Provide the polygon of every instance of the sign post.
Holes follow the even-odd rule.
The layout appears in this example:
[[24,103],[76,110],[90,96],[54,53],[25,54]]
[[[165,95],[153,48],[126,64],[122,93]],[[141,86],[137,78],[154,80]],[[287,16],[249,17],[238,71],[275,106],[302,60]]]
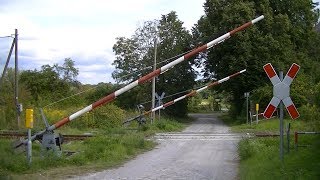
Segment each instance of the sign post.
[[[161,92],[163,93],[159,96],[156,92],[155,94],[156,100],[157,98],[157,103],[156,107],[160,106],[164,103],[162,103],[162,99],[164,98],[165,94],[165,92]],[[160,119],[160,108],[158,112],[159,114],[158,113],[159,116],[159,121]]]
[[33,109],[26,109],[26,118],[25,125],[27,129],[28,127],[28,135],[27,152],[27,159],[29,166],[31,165],[32,157],[32,147],[31,134],[31,130],[33,127]]
[[283,160],[283,105],[285,106],[292,119],[296,119],[300,116],[293,102],[290,97],[290,86],[300,68],[299,64],[293,63],[292,65],[284,78],[283,77],[283,73],[284,72],[280,71],[280,78],[279,78],[270,62],[269,64],[264,65],[263,68],[273,85],[273,97],[265,110],[263,114],[264,117],[268,119],[271,118],[271,117],[278,106],[280,103],[280,159]]
[[256,124],[258,124],[258,120],[259,110],[259,104],[256,104]]
[[[279,123],[280,131],[280,142],[279,146],[280,152],[280,158],[283,162],[283,156],[284,152],[283,147],[284,143],[283,139],[284,139],[283,135],[284,137],[283,128],[283,118],[284,114],[283,109],[283,104],[284,103],[280,102],[280,108],[279,106],[280,112],[280,118],[279,116],[280,122],[279,121],[280,125]],[[283,79],[283,71],[280,71],[279,74],[280,81],[284,80]]]
[[248,125],[249,118],[249,114],[248,116],[249,110],[249,92],[245,92],[244,95],[245,98],[246,96],[246,109],[247,107],[246,114],[247,123]]

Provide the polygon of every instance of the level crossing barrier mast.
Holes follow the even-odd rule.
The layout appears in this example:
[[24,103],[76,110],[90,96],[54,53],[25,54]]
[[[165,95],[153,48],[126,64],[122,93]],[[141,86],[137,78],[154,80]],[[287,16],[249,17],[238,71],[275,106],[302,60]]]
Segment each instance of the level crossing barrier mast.
[[[114,100],[118,96],[141,84],[142,84],[163,73],[172,67],[180,63],[185,60],[186,60],[200,52],[206,51],[214,46],[223,42],[227,39],[231,37],[235,34],[249,27],[263,19],[264,19],[264,15],[262,15],[242,25],[223,35],[213,40],[208,43],[194,49],[188,53],[173,61],[150,73],[129,84],[110,94],[102,98],[90,105],[76,112],[69,116],[62,119],[56,123],[52,125],[47,129],[39,132],[32,136],[33,141],[38,136],[42,134],[47,131],[51,131],[60,127],[67,123],[72,121],[78,117],[104,104],[106,104]],[[25,140],[23,143],[26,144]]]

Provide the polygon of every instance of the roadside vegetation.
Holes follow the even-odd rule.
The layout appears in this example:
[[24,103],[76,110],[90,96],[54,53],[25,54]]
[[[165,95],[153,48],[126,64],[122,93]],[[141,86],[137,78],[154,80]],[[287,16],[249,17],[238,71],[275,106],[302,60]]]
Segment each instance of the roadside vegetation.
[[[255,137],[241,140],[238,146],[238,150],[240,158],[240,171],[239,175],[240,179],[307,179],[305,180],[314,179],[320,179],[320,156],[319,152],[320,144],[320,135],[299,135],[298,141],[298,145],[302,145],[304,146],[295,148],[294,139],[294,132],[298,131],[303,132],[320,132],[319,117],[320,113],[316,113],[311,109],[310,109],[315,116],[311,119],[305,118],[307,119],[300,118],[296,120],[286,119],[284,121],[284,160],[280,162],[279,145],[279,136],[275,137]],[[231,125],[232,131],[241,133],[262,134],[279,134],[279,119],[275,118],[259,121],[258,125],[254,120],[253,125],[238,123],[241,121],[232,121],[232,118],[226,114],[220,117],[228,124]],[[291,126],[289,139],[290,137],[289,152],[287,142],[286,129],[289,122]],[[300,109],[300,113],[306,113],[304,109]]]
[[[168,13],[155,20],[143,22],[133,33],[132,37],[117,37],[113,49],[115,56],[113,63],[115,70],[112,75],[116,83],[83,84],[77,80],[79,72],[75,64],[77,59],[66,58],[56,64],[45,64],[39,69],[20,71],[18,75],[19,81],[19,103],[23,104],[24,109],[33,107],[35,120],[33,133],[45,128],[38,108],[43,109],[50,125],[72,114],[129,83],[151,72],[155,49],[154,40],[157,39],[157,54],[158,68],[196,47],[212,40],[214,36],[219,36],[251,20],[259,15],[266,16],[262,21],[244,31],[240,32],[208,52],[201,53],[167,71],[156,78],[157,94],[166,93],[163,103],[179,97],[195,87],[200,87],[213,80],[222,78],[243,69],[247,70],[244,74],[197,96],[179,101],[171,106],[161,110],[161,116],[167,118],[145,126],[136,131],[122,128],[122,121],[138,114],[135,110],[137,105],[143,105],[147,111],[151,108],[151,83],[140,84],[136,87],[116,98],[113,102],[85,114],[57,130],[63,134],[74,134],[91,133],[96,136],[83,141],[67,143],[63,146],[64,150],[77,151],[75,155],[58,157],[52,156],[40,158],[40,145],[34,144],[34,161],[32,166],[28,168],[23,154],[17,155],[12,153],[9,140],[0,140],[0,179],[3,177],[37,173],[49,177],[61,173],[61,169],[69,170],[68,174],[78,171],[84,172],[82,168],[110,167],[121,163],[144,151],[154,147],[154,143],[145,139],[156,132],[181,130],[184,126],[177,118],[183,118],[190,112],[229,111],[228,116],[223,117],[233,130],[239,132],[263,132],[276,133],[279,125],[276,119],[261,122],[257,125],[244,125],[246,113],[245,92],[250,92],[250,111],[254,113],[254,107],[257,102],[263,110],[272,98],[272,86],[262,67],[267,63],[272,63],[277,72],[281,69],[285,74],[293,62],[299,64],[301,68],[291,86],[290,95],[302,117],[292,123],[292,130],[320,131],[320,122],[319,118],[320,98],[320,29],[318,4],[303,0],[280,1],[276,0],[255,0],[251,1],[235,0],[206,0],[204,4],[204,14],[189,31],[174,11]],[[278,138],[254,138],[240,142],[239,149],[241,161],[240,174],[242,179],[283,179],[319,179],[319,138],[315,136],[304,136],[300,142],[312,145],[286,154],[284,163],[277,161]],[[0,130],[18,130],[26,133],[24,126],[25,110],[21,114],[21,123],[16,121],[16,105],[14,101],[14,69],[9,67],[3,78],[0,91]],[[202,80],[195,81],[198,74],[194,66],[201,68]]]
[[[62,144],[62,155],[58,156],[51,151],[42,155],[41,146],[36,140],[33,144],[33,152],[32,165],[28,166],[25,152],[16,153],[12,148],[11,144],[14,140],[6,139],[0,139],[0,179],[17,178],[30,179],[49,178],[60,178],[68,176],[77,175],[87,172],[97,171],[123,164],[127,160],[131,159],[140,153],[151,149],[157,144],[151,140],[147,140],[150,136],[157,132],[180,131],[186,126],[184,123],[189,121],[179,119],[179,120],[165,118],[155,121],[154,123],[139,127],[135,122],[128,127],[122,127],[102,129],[84,129],[82,130],[70,128],[65,128],[63,132],[66,134],[71,133],[90,133],[95,136],[81,141],[72,141]],[[68,151],[72,153],[72,155],[68,155]]]

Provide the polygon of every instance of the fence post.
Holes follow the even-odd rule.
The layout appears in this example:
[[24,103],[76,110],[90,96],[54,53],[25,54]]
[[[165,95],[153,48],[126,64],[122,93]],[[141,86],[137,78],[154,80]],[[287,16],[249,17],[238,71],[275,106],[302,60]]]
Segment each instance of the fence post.
[[295,132],[294,137],[295,135],[295,150],[298,150],[298,132]]

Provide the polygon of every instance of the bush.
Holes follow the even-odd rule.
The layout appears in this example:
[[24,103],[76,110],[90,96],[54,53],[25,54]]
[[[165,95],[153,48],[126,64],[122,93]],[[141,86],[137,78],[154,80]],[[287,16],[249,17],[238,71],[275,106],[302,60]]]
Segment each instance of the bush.
[[299,108],[299,112],[301,117],[300,118],[304,121],[308,122],[309,126],[311,129],[308,130],[313,131],[319,131],[320,129],[320,120],[319,122],[320,116],[320,112],[318,110],[319,108],[314,105],[306,104],[308,105],[303,105],[303,106]]
[[121,126],[123,121],[125,118],[125,114],[124,110],[120,109],[120,108],[113,104],[109,104],[101,107],[91,112],[89,112],[85,115],[81,117],[80,116],[79,122],[75,123],[71,123],[73,127],[82,128],[99,128],[106,129],[110,128],[119,127]]

